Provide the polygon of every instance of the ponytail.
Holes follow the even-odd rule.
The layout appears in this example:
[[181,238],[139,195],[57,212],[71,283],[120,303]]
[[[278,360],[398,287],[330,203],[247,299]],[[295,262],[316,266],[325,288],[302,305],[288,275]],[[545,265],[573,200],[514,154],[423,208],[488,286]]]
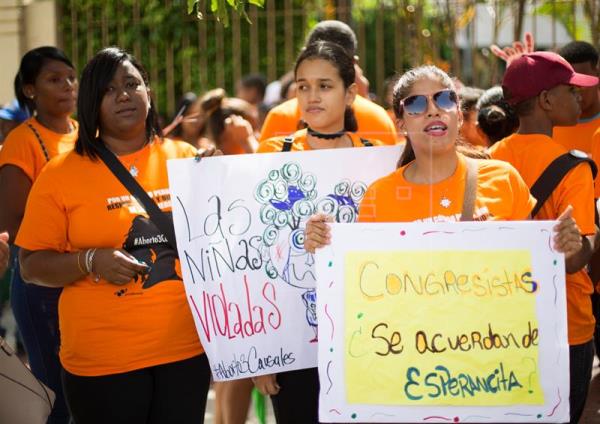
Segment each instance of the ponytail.
[[349,132],[356,132],[358,129],[358,125],[354,111],[351,106],[347,106],[345,110],[344,119],[344,131]]

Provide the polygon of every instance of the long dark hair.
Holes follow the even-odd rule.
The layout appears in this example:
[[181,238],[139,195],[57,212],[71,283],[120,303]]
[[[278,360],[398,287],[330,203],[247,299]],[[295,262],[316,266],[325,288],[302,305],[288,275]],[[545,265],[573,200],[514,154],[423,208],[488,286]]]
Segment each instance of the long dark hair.
[[[93,159],[97,158],[96,146],[103,141],[96,137],[100,124],[100,106],[107,89],[115,74],[119,65],[125,62],[130,62],[139,72],[146,86],[150,86],[147,72],[134,56],[116,47],[109,47],[101,50],[89,61],[83,70],[79,85],[79,89],[84,95],[78,97],[77,108],[77,114],[79,125],[79,133],[75,146],[75,150],[78,154],[87,156]],[[155,135],[162,137],[162,131],[160,127],[156,110],[152,97],[150,95],[150,107],[146,121],[146,138],[148,143]]]
[[23,91],[25,85],[34,84],[43,67],[48,61],[53,60],[59,61],[65,64],[71,68],[75,69],[72,63],[62,50],[51,46],[45,46],[33,49],[27,52],[22,58],[20,64],[19,69],[14,81],[14,87],[15,95],[19,103],[22,107],[26,107],[31,116],[35,112],[36,108],[34,100],[26,97]]
[[[397,119],[403,119],[403,111],[401,101],[408,96],[414,84],[418,81],[425,78],[435,79],[441,83],[445,88],[456,91],[455,85],[451,78],[444,71],[433,65],[426,65],[411,69],[401,76],[394,87],[393,94],[393,109]],[[461,140],[456,141],[458,151],[466,156],[482,159],[489,158],[487,154],[477,149],[471,145]],[[406,135],[406,144],[397,165],[398,169],[399,168],[415,160],[415,154],[409,137]]]
[[[335,43],[327,41],[317,41],[304,48],[298,57],[295,64],[294,73],[296,79],[298,69],[301,63],[306,60],[320,59],[331,63],[338,71],[339,75],[343,82],[345,89],[348,89],[355,81],[355,72],[353,58],[343,47]],[[344,120],[344,131],[357,132],[358,126],[354,112],[352,108],[347,106],[345,111]]]

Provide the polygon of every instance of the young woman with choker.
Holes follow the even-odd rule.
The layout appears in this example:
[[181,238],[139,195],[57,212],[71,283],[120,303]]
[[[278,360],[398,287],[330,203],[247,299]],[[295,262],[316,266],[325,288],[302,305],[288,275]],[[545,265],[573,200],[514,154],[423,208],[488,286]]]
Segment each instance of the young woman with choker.
[[[325,41],[318,41],[306,47],[299,55],[294,69],[298,101],[302,117],[308,127],[286,137],[279,137],[266,140],[259,145],[258,152],[280,152],[359,147],[382,145],[381,141],[362,139],[353,132],[358,128],[351,106],[357,93],[357,87],[355,83],[355,70],[352,58],[344,49],[337,44]],[[255,385],[262,393],[271,395],[277,423],[318,423],[318,402],[319,384],[317,368],[268,375],[254,378]]]

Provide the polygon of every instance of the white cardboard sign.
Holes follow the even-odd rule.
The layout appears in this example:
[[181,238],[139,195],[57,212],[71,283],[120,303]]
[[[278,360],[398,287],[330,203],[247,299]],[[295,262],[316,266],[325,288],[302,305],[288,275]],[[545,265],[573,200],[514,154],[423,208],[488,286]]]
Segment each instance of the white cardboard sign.
[[210,361],[214,379],[218,381],[243,378],[317,366],[317,327],[314,258],[303,250],[305,221],[315,212],[329,213],[339,222],[353,222],[356,218],[359,204],[369,184],[394,170],[402,148],[394,146],[316,151],[229,156],[202,159],[199,164],[192,159],[172,160],[167,163],[178,249],[187,297],[201,341]]
[[325,422],[415,422],[441,423],[506,422],[569,422],[569,355],[567,334],[564,256],[554,251],[551,240],[553,221],[513,222],[350,224],[332,224],[332,245],[318,251],[316,258],[319,331],[320,421]]

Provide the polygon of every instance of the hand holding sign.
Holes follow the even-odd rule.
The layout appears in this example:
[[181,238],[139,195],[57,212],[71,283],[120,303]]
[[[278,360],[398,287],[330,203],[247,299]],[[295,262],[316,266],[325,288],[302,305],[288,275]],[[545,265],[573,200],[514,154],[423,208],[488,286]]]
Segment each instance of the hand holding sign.
[[554,240],[554,246],[557,251],[565,254],[565,258],[568,259],[580,252],[583,245],[580,231],[578,226],[572,215],[573,211],[573,208],[570,204],[558,219],[558,223],[554,228],[555,233]]
[[317,248],[320,248],[330,244],[331,233],[328,223],[333,222],[333,218],[325,214],[317,214],[310,217],[306,225],[306,238],[304,244],[306,251],[314,254]]

